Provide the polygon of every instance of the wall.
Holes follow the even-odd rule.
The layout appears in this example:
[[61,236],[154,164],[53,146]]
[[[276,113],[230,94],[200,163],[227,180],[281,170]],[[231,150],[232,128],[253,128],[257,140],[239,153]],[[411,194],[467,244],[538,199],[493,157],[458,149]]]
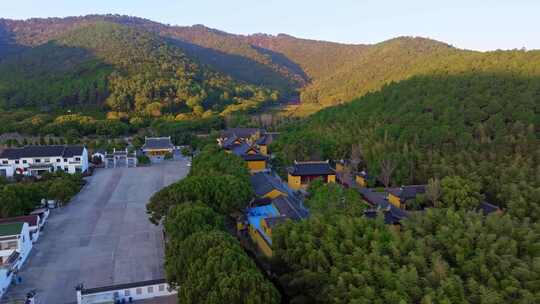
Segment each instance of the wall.
[[[70,158],[63,158],[63,156],[35,157],[37,158],[22,158],[18,160],[7,160],[9,164],[3,164],[4,159],[0,160],[0,168],[6,169],[7,177],[11,177],[15,174],[15,170],[18,168],[24,169],[29,168],[30,164],[38,164],[34,159],[40,159],[39,164],[48,164],[52,165],[55,171],[59,167],[61,167],[63,171],[66,167],[68,168],[67,172],[72,174],[76,172],[75,167],[80,166],[82,172],[86,172],[89,167],[89,163],[88,152],[86,148],[83,151],[82,155]],[[26,174],[30,174],[30,170],[23,172]],[[75,160],[76,157],[80,157],[80,161]],[[16,161],[20,162],[17,165]]]
[[291,189],[298,190],[302,188],[301,181],[301,177],[299,176],[293,176],[290,174],[288,174],[288,184]]
[[11,283],[12,279],[13,273],[4,268],[0,268],[0,299],[7,290]]
[[113,299],[129,301],[131,297],[133,301],[147,299],[170,296],[177,294],[177,290],[168,290],[169,286],[168,283],[162,282],[164,283],[157,283],[146,285],[142,284],[141,286],[133,287],[129,288],[115,289],[97,293],[87,294],[82,294],[77,290],[77,304],[93,304],[108,298]]
[[367,182],[364,177],[360,176],[356,176],[356,184],[359,186],[364,188],[367,187]]
[[258,247],[261,251],[266,257],[272,257],[273,253],[271,248],[267,241],[263,238],[259,231],[250,225],[248,229],[250,236],[255,243],[256,243]]
[[336,181],[336,175],[328,175],[327,178],[327,183],[335,183]]
[[389,194],[388,197],[388,201],[395,206],[399,208],[401,208],[401,204],[400,199],[392,194]]
[[20,268],[24,263],[28,257],[33,246],[32,241],[30,235],[30,231],[29,227],[27,223],[26,222],[23,226],[22,232],[20,237],[19,238],[19,250],[21,259],[18,267]]
[[268,154],[268,147],[265,145],[260,145],[259,148],[261,154],[267,156]]
[[258,172],[263,170],[266,169],[266,161],[262,160],[264,161],[247,161],[248,167],[251,172]]

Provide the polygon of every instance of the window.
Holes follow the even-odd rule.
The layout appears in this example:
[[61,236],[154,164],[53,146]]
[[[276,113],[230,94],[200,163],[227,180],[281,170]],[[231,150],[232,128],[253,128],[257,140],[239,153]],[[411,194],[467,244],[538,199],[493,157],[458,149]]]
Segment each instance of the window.
[[57,159],[56,160],[57,163],[61,162],[61,159],[59,158]]
[[124,292],[124,296],[127,297],[131,296],[130,295],[130,290],[128,289],[127,288]]
[[19,164],[21,162],[19,160],[15,160],[15,164]]
[[82,159],[80,157],[76,157],[75,160],[75,161],[79,161]]
[[147,289],[148,293],[153,293],[154,289],[153,290],[153,286],[149,286]]
[[23,160],[23,164],[27,164],[27,160]]
[[64,171],[67,172],[68,172],[68,167],[64,167]]
[[75,170],[75,172],[80,173],[82,172],[82,168],[78,167],[76,167]]
[[40,163],[41,161],[41,159],[34,159],[34,163]]
[[162,292],[165,290],[165,285],[161,284],[162,285],[159,285],[158,289],[161,293]]
[[2,164],[8,164],[8,161],[6,160],[4,160],[3,159]]
[[68,162],[68,159],[66,158],[64,158],[64,162]]
[[48,158],[46,159],[44,159],[45,164],[46,163],[50,163],[50,159]]
[[142,293],[142,287],[141,289],[140,287],[136,289],[136,293],[137,295],[141,295]]
[[62,171],[62,167],[61,166],[57,166],[56,169],[56,171]]
[[10,242],[6,242],[0,243],[0,250],[4,250],[17,249],[18,243],[15,241],[8,241]]

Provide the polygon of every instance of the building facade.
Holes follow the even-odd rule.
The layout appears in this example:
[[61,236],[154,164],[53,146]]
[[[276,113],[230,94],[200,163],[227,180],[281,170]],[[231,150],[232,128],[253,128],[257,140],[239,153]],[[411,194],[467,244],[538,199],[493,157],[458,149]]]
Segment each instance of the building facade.
[[39,176],[46,172],[63,171],[70,174],[87,172],[89,167],[88,152],[86,148],[82,146],[28,146],[21,148],[12,148],[4,150],[0,155],[0,176],[11,178],[16,174],[31,176]]
[[29,224],[22,222],[14,223],[0,224],[0,259],[2,263],[4,263],[13,257],[14,252],[17,256],[17,260],[15,264],[18,269],[24,264],[32,248],[32,241],[30,235]]
[[305,190],[309,185],[311,181],[318,179],[322,179],[324,183],[336,183],[336,173],[334,169],[332,169],[328,161],[311,161],[301,162],[295,161],[294,165],[288,169],[288,184],[291,189],[298,190]]
[[142,152],[153,161],[159,161],[164,160],[165,156],[173,153],[174,149],[174,145],[172,143],[170,135],[169,137],[145,137],[145,143],[142,148]]
[[[157,298],[170,300],[170,303],[176,303],[176,297],[177,291],[170,288],[165,279],[157,279],[159,280],[154,280],[130,283],[94,288],[86,289],[82,284],[76,287],[77,299],[77,304],[93,304],[116,303],[130,303],[134,301],[138,301]],[[162,301],[164,302],[169,303],[169,301]]]

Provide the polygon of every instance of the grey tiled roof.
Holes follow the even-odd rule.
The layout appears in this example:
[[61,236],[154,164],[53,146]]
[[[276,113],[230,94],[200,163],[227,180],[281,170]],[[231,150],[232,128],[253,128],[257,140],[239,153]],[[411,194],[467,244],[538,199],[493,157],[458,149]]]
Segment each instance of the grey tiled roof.
[[331,168],[330,164],[325,161],[321,162],[295,162],[294,166],[289,168],[289,173],[294,176],[309,176],[326,175],[330,175],[335,174],[335,170]]
[[170,137],[149,137],[145,138],[145,143],[142,148],[143,150],[146,149],[171,149],[174,147],[171,141]]
[[82,155],[84,148],[83,146],[66,146],[52,145],[50,146],[28,146],[21,148],[13,148],[4,150],[0,155],[0,158],[15,159],[25,158],[40,157],[52,157],[56,156],[60,157],[71,157],[75,156]]
[[274,190],[277,190],[283,193],[288,193],[286,187],[278,178],[267,173],[256,173],[250,177],[251,184],[256,196],[260,197],[265,195]]

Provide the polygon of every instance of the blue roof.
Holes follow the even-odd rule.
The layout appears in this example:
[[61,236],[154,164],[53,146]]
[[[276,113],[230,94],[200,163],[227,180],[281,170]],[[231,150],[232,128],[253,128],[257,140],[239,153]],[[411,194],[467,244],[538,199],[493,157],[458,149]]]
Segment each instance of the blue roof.
[[276,217],[280,215],[278,211],[272,204],[251,208],[248,211],[247,216],[249,224],[253,227],[258,230],[270,245],[272,243],[271,238],[266,235],[260,224],[262,219],[270,217]]

